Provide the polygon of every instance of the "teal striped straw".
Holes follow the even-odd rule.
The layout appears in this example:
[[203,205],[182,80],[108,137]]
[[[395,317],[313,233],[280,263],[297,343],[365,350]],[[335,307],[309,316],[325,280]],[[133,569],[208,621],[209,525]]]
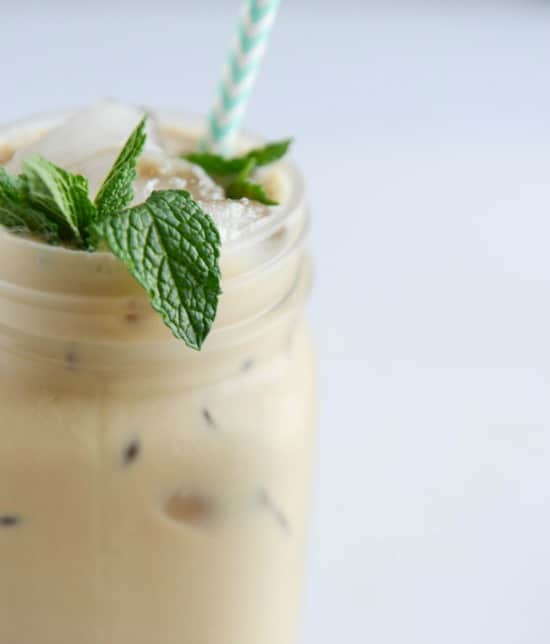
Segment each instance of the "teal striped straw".
[[208,131],[200,143],[201,150],[224,152],[229,151],[233,140],[240,128],[261,63],[281,0],[246,0],[243,6],[236,34],[225,65],[222,80],[219,86],[216,102],[208,120]]

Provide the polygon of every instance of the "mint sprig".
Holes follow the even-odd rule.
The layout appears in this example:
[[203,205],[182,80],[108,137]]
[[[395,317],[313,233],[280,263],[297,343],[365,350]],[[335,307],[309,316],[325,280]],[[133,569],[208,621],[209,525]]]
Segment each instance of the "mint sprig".
[[103,227],[106,241],[111,249],[126,265],[131,273],[150,295],[152,305],[162,316],[166,324],[177,338],[184,339],[191,348],[200,349],[214,321],[220,292],[220,281],[219,258],[220,238],[216,226],[185,191],[166,190],[153,192],[145,203],[125,210],[112,217],[107,217]]
[[233,199],[240,199],[244,197],[254,200],[266,205],[279,205],[276,201],[271,200],[262,185],[252,181],[251,177],[257,168],[271,164],[279,160],[285,156],[292,142],[292,138],[276,142],[254,149],[243,155],[230,158],[226,158],[220,155],[207,152],[194,152],[184,155],[185,159],[203,168],[208,175],[224,188],[226,197]]
[[90,199],[87,180],[81,176],[73,174],[39,157],[32,157],[26,161],[21,176],[11,176],[0,166],[0,224],[10,229],[34,234],[51,243],[63,243],[92,251],[103,238],[113,253],[125,263],[129,271],[150,295],[153,308],[158,311],[173,334],[194,349],[200,349],[214,322],[220,293],[220,275],[219,260],[221,243],[219,233],[212,219],[200,209],[188,192],[171,190],[153,192],[144,204],[128,208],[132,201],[137,159],[145,144],[145,118],[132,133],[103,183],[94,203]]

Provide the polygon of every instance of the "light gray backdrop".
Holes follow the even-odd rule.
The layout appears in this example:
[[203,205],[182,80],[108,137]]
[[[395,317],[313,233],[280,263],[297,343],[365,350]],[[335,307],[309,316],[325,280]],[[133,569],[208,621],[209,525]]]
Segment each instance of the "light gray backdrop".
[[[296,135],[295,155],[306,173],[314,216],[312,245],[317,267],[317,285],[311,309],[320,353],[322,405],[319,470],[303,643],[314,644],[548,644],[550,636],[550,3],[542,1],[332,2],[286,0],[246,124],[271,138]],[[43,110],[84,105],[103,96],[201,112],[209,107],[239,1],[10,2],[1,0],[0,41],[3,98],[0,104],[1,121]]]

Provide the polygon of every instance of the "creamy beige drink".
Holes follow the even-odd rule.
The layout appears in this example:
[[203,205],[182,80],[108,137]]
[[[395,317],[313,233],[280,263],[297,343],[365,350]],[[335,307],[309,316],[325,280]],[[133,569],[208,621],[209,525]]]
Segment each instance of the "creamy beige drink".
[[[310,282],[309,263],[302,247],[308,222],[301,182],[292,165],[282,161],[263,178],[281,198],[281,207],[269,208],[244,202],[228,202],[201,171],[171,157],[192,142],[196,129],[181,118],[164,116],[137,169],[136,200],[165,184],[189,190],[217,222],[222,233],[222,297],[214,328],[200,353],[173,339],[141,288],[112,254],[55,247],[0,230],[0,643],[7,644],[287,644],[296,643],[310,483],[312,442],[315,425],[315,390],[309,332],[302,313]],[[65,118],[22,124],[0,133],[0,145],[7,167],[17,171],[25,149],[56,157],[55,129]],[[82,144],[75,139],[73,158],[50,158],[95,178],[116,156],[118,133],[129,134],[123,125],[106,134],[87,132],[87,136],[105,139],[88,158],[81,158]]]

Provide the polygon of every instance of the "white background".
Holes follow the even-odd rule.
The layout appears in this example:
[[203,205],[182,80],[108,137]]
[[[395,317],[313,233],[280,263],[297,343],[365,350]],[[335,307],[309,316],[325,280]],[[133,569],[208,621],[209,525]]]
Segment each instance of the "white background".
[[[548,644],[550,634],[550,3],[542,1],[396,2],[286,0],[246,124],[271,138],[296,135],[295,155],[306,174],[314,216],[313,245],[318,279],[312,309],[320,355],[322,403],[319,472],[303,644]],[[168,108],[207,111],[235,20],[238,1],[16,2],[0,0],[2,92],[0,119],[5,121],[43,110],[81,106],[105,96]]]

